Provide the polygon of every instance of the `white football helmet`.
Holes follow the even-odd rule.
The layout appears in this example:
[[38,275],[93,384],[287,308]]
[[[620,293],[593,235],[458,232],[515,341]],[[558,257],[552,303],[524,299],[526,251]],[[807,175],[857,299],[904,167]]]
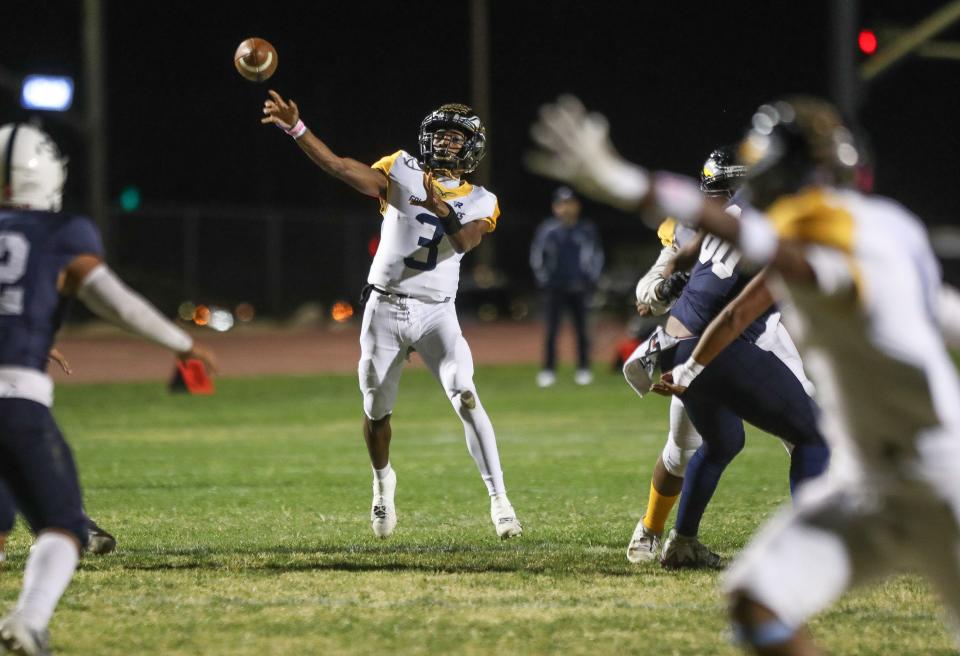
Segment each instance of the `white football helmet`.
[[11,123],[0,126],[0,179],[2,183],[0,205],[48,211],[60,211],[62,204],[62,194],[67,172],[67,159],[62,157],[56,143],[43,131],[29,124]]

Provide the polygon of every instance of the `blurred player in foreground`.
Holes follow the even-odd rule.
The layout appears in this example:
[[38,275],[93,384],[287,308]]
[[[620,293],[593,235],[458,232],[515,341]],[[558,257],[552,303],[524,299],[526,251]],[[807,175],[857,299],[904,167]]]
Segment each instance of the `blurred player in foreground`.
[[[960,333],[956,299],[941,282],[940,270],[921,222],[892,200],[856,192],[851,185],[862,154],[832,106],[814,98],[796,97],[762,106],[753,117],[752,126],[741,147],[743,162],[752,166],[747,185],[751,206],[739,220],[724,213],[719,205],[704,200],[692,182],[667,173],[650,173],[619,158],[609,141],[606,122],[570,97],[544,109],[535,135],[547,151],[530,160],[540,172],[569,182],[626,209],[640,209],[649,220],[663,212],[739,245],[746,262],[769,267],[791,299],[804,359],[822,399],[822,423],[833,450],[828,474],[805,488],[792,509],[784,510],[759,533],[729,571],[726,579],[736,636],[758,654],[818,654],[804,626],[808,618],[835,602],[845,590],[904,570],[922,573],[943,598],[955,631],[960,624],[960,381],[943,339]],[[672,371],[674,383],[700,366],[690,359]]]
[[[72,454],[52,416],[53,383],[45,371],[54,337],[71,297],[78,297],[94,313],[177,353],[180,358],[199,358],[212,367],[212,356],[142,298],[127,288],[103,262],[100,235],[88,218],[60,213],[62,189],[66,176],[66,164],[53,141],[43,132],[25,123],[0,126],[0,176],[3,180],[3,196],[0,202],[0,479],[13,498],[0,494],[0,503],[15,503],[37,537],[25,565],[23,589],[13,612],[0,621],[0,645],[15,654],[49,654],[49,638],[47,627],[58,602],[73,575],[83,546],[88,542],[89,519],[84,515],[78,478]],[[0,517],[12,517],[13,508],[2,507]]]
[[494,430],[474,386],[472,354],[460,328],[454,302],[459,283],[460,260],[494,229],[500,213],[496,196],[482,187],[472,185],[461,178],[476,169],[486,150],[485,130],[479,118],[466,105],[447,104],[430,113],[419,126],[420,160],[401,149],[369,166],[353,159],[337,156],[301,122],[297,105],[272,91],[264,106],[262,123],[272,123],[286,131],[309,158],[326,173],[368,196],[378,198],[383,219],[380,244],[371,267],[363,294],[365,306],[360,338],[361,354],[358,373],[364,408],[363,432],[373,469],[372,531],[381,539],[390,536],[396,525],[395,493],[397,477],[390,463],[389,450],[392,433],[390,421],[403,368],[412,350],[416,350],[440,383],[463,424],[468,449],[481,474],[491,500],[491,517],[498,535],[504,539],[522,534],[522,529],[506,493]]

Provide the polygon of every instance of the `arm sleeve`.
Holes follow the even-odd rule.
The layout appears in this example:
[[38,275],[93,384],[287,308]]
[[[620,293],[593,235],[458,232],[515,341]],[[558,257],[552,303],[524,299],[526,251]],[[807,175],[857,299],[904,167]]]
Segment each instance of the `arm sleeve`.
[[655,295],[655,289],[659,283],[663,281],[662,273],[667,263],[675,257],[679,249],[673,246],[665,246],[662,250],[655,263],[639,281],[636,287],[636,301],[650,306],[652,314],[659,316],[666,313],[673,304],[669,301],[662,301]]
[[104,263],[93,269],[83,280],[77,294],[78,298],[93,312],[102,318],[127,329],[159,345],[178,353],[189,351],[193,345],[193,339],[181,329],[160,314],[158,310],[143,298],[128,288]]
[[940,287],[939,298],[939,318],[942,334],[947,345],[954,349],[960,349],[960,290],[945,284]]

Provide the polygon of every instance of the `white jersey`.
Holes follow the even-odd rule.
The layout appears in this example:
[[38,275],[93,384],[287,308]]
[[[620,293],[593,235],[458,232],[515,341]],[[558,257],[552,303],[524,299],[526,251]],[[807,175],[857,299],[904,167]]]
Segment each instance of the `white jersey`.
[[[424,208],[410,204],[410,197],[424,199],[423,170],[419,161],[407,152],[401,150],[374,163],[371,167],[383,172],[388,178],[387,191],[381,201],[382,222],[380,243],[369,273],[368,282],[388,291],[407,295],[423,300],[440,302],[454,299],[458,288],[461,254],[457,253],[445,235],[439,218]],[[486,221],[489,232],[494,229],[500,212],[496,196],[482,187],[463,181],[442,179],[437,182],[438,197],[451,206],[462,224],[477,221]]]
[[930,475],[929,467],[960,456],[960,382],[941,335],[938,318],[941,284],[939,268],[922,224],[904,208],[890,200],[849,191],[812,188],[774,203],[767,213],[781,239],[797,239],[807,244],[807,258],[816,275],[817,284],[786,284],[796,310],[785,314],[802,352],[805,365],[816,383],[827,437],[832,447],[830,470],[846,478],[915,480]]

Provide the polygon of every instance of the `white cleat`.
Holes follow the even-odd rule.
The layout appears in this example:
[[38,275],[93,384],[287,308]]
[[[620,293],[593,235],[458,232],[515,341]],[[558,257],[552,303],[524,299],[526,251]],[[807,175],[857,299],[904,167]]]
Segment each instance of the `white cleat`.
[[591,370],[587,369],[578,369],[575,373],[574,378],[574,382],[578,385],[584,386],[589,385],[593,382],[593,375]]
[[390,474],[382,482],[374,477],[373,486],[373,496],[371,512],[371,526],[374,534],[380,538],[388,538],[393,532],[397,523],[397,516],[394,501],[397,477],[395,471],[391,470]]
[[15,613],[0,621],[0,647],[3,648],[0,653],[8,653],[20,656],[49,656],[51,652],[49,646],[49,633],[45,630],[37,630],[30,627]]
[[553,386],[556,382],[556,376],[554,372],[549,370],[542,370],[537,374],[536,381],[539,388],[547,388]]
[[654,533],[647,528],[642,519],[638,522],[627,549],[627,558],[629,562],[637,564],[655,560],[659,555],[661,535]]
[[504,494],[491,497],[491,517],[497,533],[501,539],[507,539],[521,535],[523,530],[514,510],[508,499]]

